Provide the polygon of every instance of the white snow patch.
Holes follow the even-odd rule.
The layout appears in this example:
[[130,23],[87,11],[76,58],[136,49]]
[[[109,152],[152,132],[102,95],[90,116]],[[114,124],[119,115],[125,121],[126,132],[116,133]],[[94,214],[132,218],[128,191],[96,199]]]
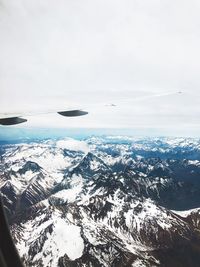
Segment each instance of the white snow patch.
[[138,259],[135,261],[134,262],[132,265],[132,267],[145,267],[144,262],[143,260],[139,259]]
[[53,224],[53,229],[52,233],[47,233],[47,239],[44,244],[40,253],[36,254],[34,258],[33,257],[33,262],[42,259],[44,266],[52,267],[57,266],[59,257],[66,255],[72,260],[74,260],[81,257],[83,253],[84,247],[84,242],[81,236],[80,231],[80,227],[72,224],[67,223],[64,219],[60,217],[61,215],[57,210],[52,216],[49,220],[39,225],[38,224],[42,218],[41,215],[40,220],[34,221],[30,221],[24,224],[25,229],[23,236],[23,240],[19,243],[17,245],[19,251],[21,256],[25,255],[28,256],[28,250],[30,245],[34,242],[40,238],[44,231],[49,225]]
[[72,187],[68,189],[64,189],[53,195],[53,197],[59,198],[63,200],[65,202],[73,202],[75,201],[77,196],[81,193],[83,185],[83,180],[81,176],[78,176],[74,174],[73,173],[71,185]]
[[161,213],[160,209],[149,199],[146,199],[143,203],[141,207],[141,209],[136,215],[134,211],[134,208],[129,210],[128,212],[124,214],[126,219],[126,224],[128,228],[132,228],[132,227],[138,231],[138,233],[142,227],[143,229],[143,226],[144,224],[149,222],[150,221],[154,218],[156,218],[156,223],[163,229],[169,229],[171,226],[172,228],[171,219],[167,214],[163,212]]
[[91,170],[96,170],[100,167],[100,163],[98,161],[94,160],[90,162],[90,166]]
[[44,151],[46,152],[39,156],[41,157],[33,157],[33,160],[41,166],[41,167],[50,172],[58,171],[59,170],[70,167],[71,165],[71,161],[67,158],[66,158],[58,151]]
[[198,160],[190,160],[189,159],[188,164],[193,165],[199,166],[200,165],[200,161]]

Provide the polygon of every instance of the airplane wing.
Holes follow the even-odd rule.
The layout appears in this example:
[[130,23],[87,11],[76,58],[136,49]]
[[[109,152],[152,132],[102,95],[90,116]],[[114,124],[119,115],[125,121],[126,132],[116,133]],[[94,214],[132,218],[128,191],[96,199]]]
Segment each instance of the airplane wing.
[[0,112],[0,125],[13,125],[23,123],[27,121],[28,120],[22,117],[24,117],[37,114],[53,113],[56,112],[60,115],[67,117],[73,117],[82,116],[88,114],[88,112],[86,111],[76,109],[74,110],[56,111],[50,111],[44,112],[46,111],[41,112],[31,113],[5,113],[1,114]]
[[[61,105],[57,105],[57,109],[51,110],[45,109],[39,110],[35,110],[27,111],[27,110],[23,108],[18,112],[1,113],[1,110],[0,113],[0,125],[13,125],[23,123],[27,121],[27,116],[42,114],[54,113],[58,113],[60,115],[67,117],[73,117],[82,116],[88,114],[88,112],[80,109],[79,110],[77,106],[70,106],[65,110],[58,111],[58,107],[63,107],[63,104]],[[111,100],[115,102],[108,103],[96,103],[96,102],[92,104],[91,103],[87,105],[87,110],[89,107],[93,110],[96,110],[97,106],[103,108],[104,106],[109,108],[110,107],[114,108],[120,106],[120,107],[129,104],[129,106],[135,102],[143,101],[147,99],[150,99],[163,97],[171,95],[182,94],[182,91],[168,91],[170,92],[165,92],[163,93],[146,95],[138,97],[130,98],[125,98],[117,99],[116,102],[114,98]],[[65,105],[64,105],[65,108],[67,106]],[[31,109],[29,106],[29,110]],[[26,112],[23,111],[26,110]]]

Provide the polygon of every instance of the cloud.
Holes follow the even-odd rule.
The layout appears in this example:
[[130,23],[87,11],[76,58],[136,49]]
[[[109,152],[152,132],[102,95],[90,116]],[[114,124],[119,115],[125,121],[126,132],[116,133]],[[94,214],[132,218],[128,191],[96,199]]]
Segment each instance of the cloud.
[[61,140],[56,142],[56,146],[63,149],[66,149],[74,151],[82,151],[86,153],[89,151],[89,148],[86,142],[82,141],[80,141],[73,139],[69,138],[65,140]]

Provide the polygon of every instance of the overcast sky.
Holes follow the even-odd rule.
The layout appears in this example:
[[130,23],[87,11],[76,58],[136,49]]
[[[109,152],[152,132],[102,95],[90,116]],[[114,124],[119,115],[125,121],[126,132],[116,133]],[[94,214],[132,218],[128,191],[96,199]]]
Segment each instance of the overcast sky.
[[90,112],[88,116],[77,118],[65,118],[58,115],[50,115],[30,116],[27,126],[114,128],[148,128],[163,129],[174,134],[183,133],[200,134],[200,1],[194,0],[99,0],[0,0],[0,113],[24,111],[34,111],[46,109],[64,109],[68,107],[82,108]]

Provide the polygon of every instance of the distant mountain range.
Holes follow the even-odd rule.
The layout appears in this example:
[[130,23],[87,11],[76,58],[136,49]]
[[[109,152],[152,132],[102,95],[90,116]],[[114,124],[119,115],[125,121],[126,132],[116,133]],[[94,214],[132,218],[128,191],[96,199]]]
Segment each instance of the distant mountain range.
[[25,266],[50,267],[152,267],[156,266],[167,267],[199,267],[200,257],[200,140],[187,138],[136,138],[121,136],[110,136],[98,137],[94,136],[81,141],[72,139],[42,141],[17,144],[6,144],[0,146],[0,188],[11,229],[12,234]]

